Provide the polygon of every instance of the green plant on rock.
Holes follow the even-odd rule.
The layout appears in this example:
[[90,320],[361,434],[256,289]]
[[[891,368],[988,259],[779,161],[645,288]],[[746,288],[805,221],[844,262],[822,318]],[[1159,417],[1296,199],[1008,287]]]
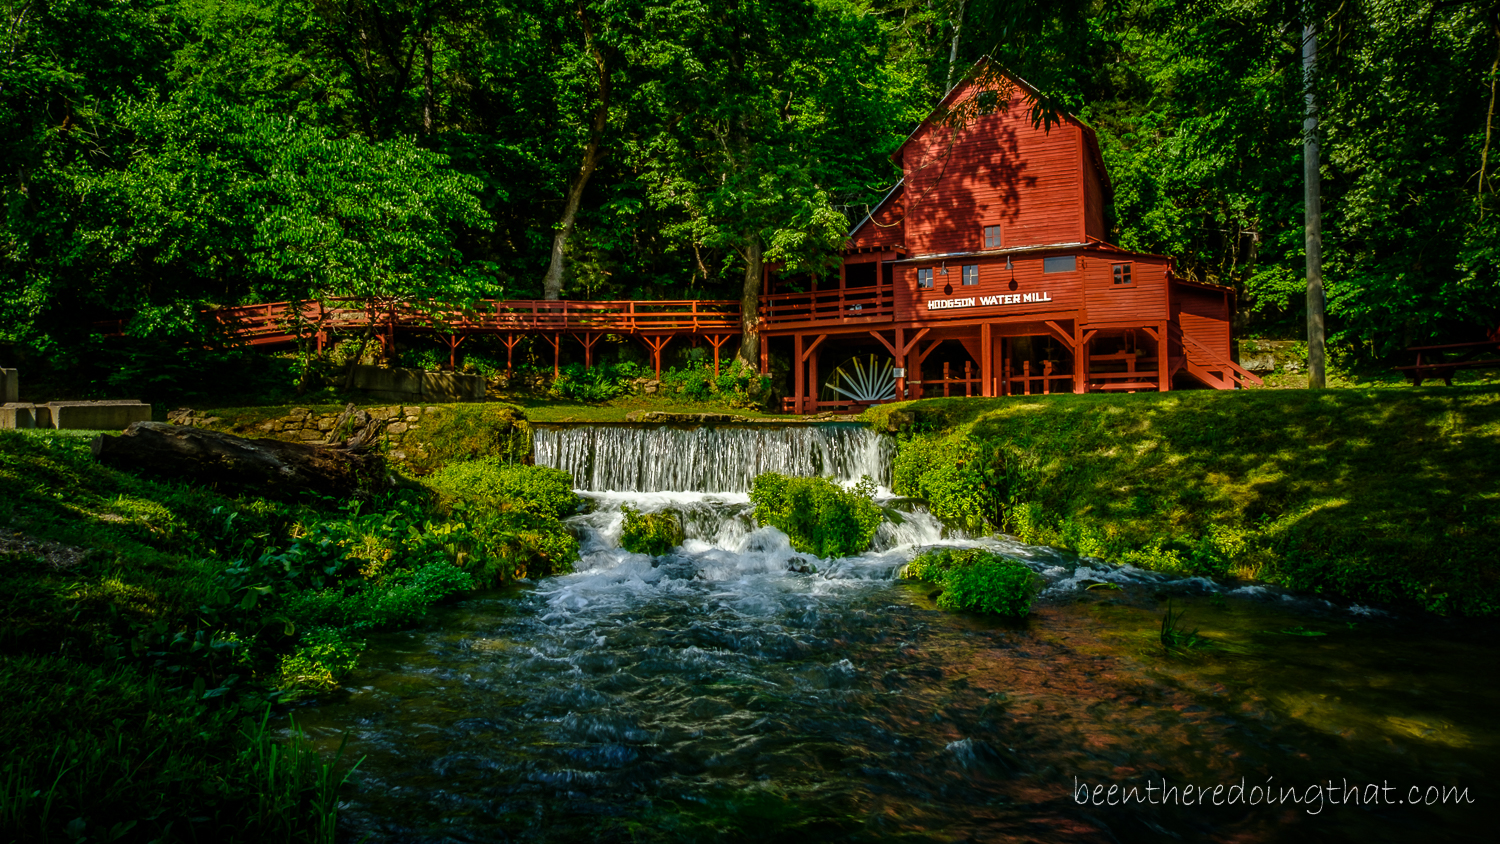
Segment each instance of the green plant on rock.
[[1021,619],[1029,614],[1036,591],[1036,575],[1022,562],[981,549],[942,549],[927,552],[914,559],[903,571],[903,576],[930,582],[942,588],[936,604],[946,609],[970,610]]
[[874,484],[867,476],[850,491],[825,478],[784,476],[776,473],[763,473],[755,478],[750,498],[755,507],[754,517],[758,523],[773,526],[786,533],[795,550],[825,558],[847,556],[867,550],[882,519],[882,511],[873,501]]
[[683,541],[683,530],[676,516],[670,512],[642,513],[626,505],[623,509],[624,524],[620,541],[622,547],[631,552],[659,556],[667,553]]

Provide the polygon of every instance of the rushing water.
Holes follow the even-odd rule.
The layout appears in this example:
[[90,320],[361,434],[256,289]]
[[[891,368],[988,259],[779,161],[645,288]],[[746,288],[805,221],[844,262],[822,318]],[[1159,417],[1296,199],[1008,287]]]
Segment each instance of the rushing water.
[[754,477],[765,472],[799,475],[822,475],[848,484],[867,474],[879,483],[889,477],[891,450],[890,439],[854,423],[831,423],[818,425],[698,427],[601,425],[539,428],[533,433],[537,464],[568,470],[581,489],[628,492],[694,491],[705,492],[747,492]]
[[[714,464],[712,453],[797,469],[786,455],[823,450],[820,464],[799,467],[844,478],[887,476],[884,446],[851,429],[728,434],[637,432],[643,443],[604,428],[538,439],[538,457],[595,479],[587,512],[571,520],[583,550],[576,573],[473,598],[435,614],[425,629],[378,637],[347,693],[298,714],[311,733],[331,748],[347,730],[352,754],[363,757],[357,791],[343,811],[343,836],[350,841],[1129,841],[1331,841],[1488,840],[1500,738],[1492,717],[1499,700],[1493,646],[1418,632],[1366,610],[1291,599],[1254,587],[1226,591],[1202,580],[1174,580],[1001,540],[955,536],[914,504],[891,500],[873,550],[858,557],[820,561],[790,549],[785,536],[750,520],[745,475]],[[978,543],[1023,560],[1049,582],[1032,620],[1019,626],[937,611],[925,586],[895,581],[896,571],[922,546]],[[1310,786],[1332,782],[1467,786],[1473,804],[1427,806],[1277,806],[1079,805],[1075,784],[1137,786],[1164,776],[1174,785]],[[660,559],[628,553],[617,545],[625,503],[646,511],[673,510],[685,524],[686,542]],[[1212,651],[1172,657],[1156,641],[1166,598],[1215,644]],[[691,458],[695,473],[639,466],[639,462]],[[611,449],[607,462],[578,451],[588,439]],[[671,477],[685,490],[622,492],[662,484]]]

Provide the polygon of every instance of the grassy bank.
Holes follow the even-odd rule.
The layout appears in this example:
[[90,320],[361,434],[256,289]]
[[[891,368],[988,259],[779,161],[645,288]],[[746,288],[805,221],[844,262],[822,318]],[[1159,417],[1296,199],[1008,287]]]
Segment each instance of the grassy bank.
[[873,426],[901,432],[894,482],[896,492],[927,499],[939,517],[975,528],[1001,529],[1029,541],[1162,571],[1262,580],[1333,598],[1417,607],[1440,614],[1480,616],[1500,613],[1500,392],[1492,387],[1310,391],[1297,390],[928,400],[881,406],[865,414]]
[[352,760],[329,766],[297,742],[276,739],[288,723],[280,704],[329,691],[357,664],[366,632],[415,624],[432,604],[467,591],[569,568],[577,547],[559,521],[579,505],[567,473],[507,463],[481,446],[420,482],[406,478],[392,490],[349,501],[274,501],[241,492],[208,490],[109,469],[91,459],[87,434],[0,431],[0,741],[8,750],[0,778],[0,841],[331,841],[337,786]]

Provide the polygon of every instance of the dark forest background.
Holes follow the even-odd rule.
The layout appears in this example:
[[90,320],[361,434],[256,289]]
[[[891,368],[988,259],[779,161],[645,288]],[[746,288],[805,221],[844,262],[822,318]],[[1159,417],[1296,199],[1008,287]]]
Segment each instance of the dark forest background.
[[980,0],[0,0],[0,341],[12,354],[66,361],[100,353],[93,322],[122,318],[132,339],[159,347],[206,336],[196,310],[205,305],[341,296],[461,302],[477,297],[652,298],[738,298],[748,263],[762,259],[813,272],[826,265],[845,233],[898,178],[887,155],[977,58],[988,55],[1047,94],[1035,118],[1066,109],[1096,128],[1115,186],[1111,238],[1124,247],[1174,256],[1183,275],[1236,288],[1243,335],[1298,338],[1302,324],[1302,21],[1315,21],[1321,34],[1324,243],[1333,349],[1345,361],[1382,361],[1410,343],[1480,335],[1499,321],[1500,207],[1495,194],[1495,88],[1500,59],[1500,2],[1207,0],[1009,2]]

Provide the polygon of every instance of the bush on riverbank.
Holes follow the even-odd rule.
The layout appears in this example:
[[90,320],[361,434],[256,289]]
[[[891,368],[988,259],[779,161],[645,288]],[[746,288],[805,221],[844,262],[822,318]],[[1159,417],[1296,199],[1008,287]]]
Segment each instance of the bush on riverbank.
[[874,484],[866,477],[851,491],[827,479],[818,477],[790,477],[774,473],[763,473],[755,478],[750,497],[755,506],[754,517],[758,523],[774,526],[788,535],[791,544],[796,550],[823,558],[847,556],[867,550],[882,518],[881,510],[873,502]]
[[902,430],[894,468],[893,491],[927,499],[936,515],[949,521],[1010,531],[1028,542],[1066,547],[1082,554],[1172,573],[1254,578],[1333,598],[1412,605],[1440,614],[1492,615],[1500,610],[1500,443],[1500,392],[1490,388],[1438,388],[1427,390],[1249,391],[927,400],[873,408],[865,417],[878,427]]
[[425,484],[438,492],[450,523],[442,529],[450,535],[460,562],[475,574],[481,587],[523,577],[540,577],[570,571],[578,553],[577,543],[561,521],[577,512],[582,502],[572,488],[572,477],[565,471],[537,466],[503,463],[497,458],[451,463],[423,480]]
[[683,541],[683,531],[676,517],[669,512],[643,513],[628,506],[623,506],[624,522],[620,541],[622,547],[631,552],[659,556],[667,553]]
[[[0,840],[332,841],[328,770],[318,758],[282,741],[273,761],[273,732],[242,727],[244,717],[259,719],[268,704],[331,690],[357,662],[365,632],[413,624],[441,600],[521,571],[564,564],[577,549],[557,518],[575,500],[567,474],[527,466],[477,472],[472,497],[495,505],[492,521],[456,516],[443,502],[466,495],[461,471],[447,475],[443,493],[409,483],[373,501],[284,503],[147,479],[99,465],[89,456],[88,434],[0,431],[0,665],[0,734],[9,756],[0,776]],[[485,571],[497,557],[509,562],[505,572]],[[486,562],[471,550],[479,545],[492,555]]]
[[1023,563],[980,549],[942,549],[922,553],[903,569],[902,576],[930,582],[943,589],[937,600],[938,607],[956,610],[970,610],[1021,619],[1029,614],[1035,593],[1036,575]]

